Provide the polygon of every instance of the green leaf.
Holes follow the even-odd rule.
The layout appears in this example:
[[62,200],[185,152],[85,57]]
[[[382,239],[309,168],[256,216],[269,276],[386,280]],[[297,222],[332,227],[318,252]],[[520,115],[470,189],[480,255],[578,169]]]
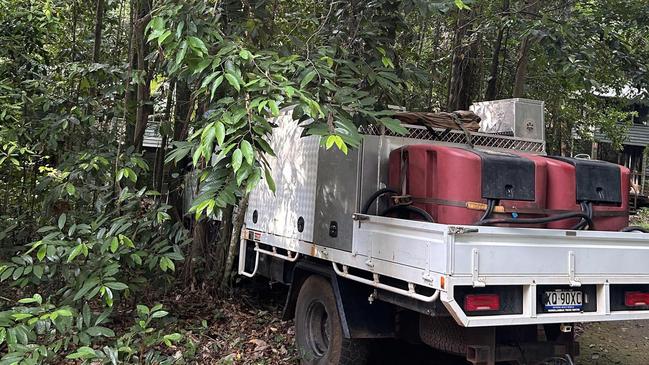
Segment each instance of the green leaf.
[[37,259],[42,262],[45,257],[47,252],[47,245],[43,244],[44,245],[41,245],[37,253]]
[[236,76],[228,72],[228,73],[225,74],[225,77],[230,85],[235,88],[238,93],[240,90],[240,85],[238,80]]
[[44,267],[40,265],[36,265],[38,266],[34,266],[32,272],[33,270],[34,275],[39,279],[41,279],[44,272]]
[[164,30],[165,23],[163,18],[161,17],[155,17],[149,22],[148,27],[155,31],[161,31],[163,28]]
[[0,282],[2,282],[9,278],[12,274],[14,270],[15,269],[11,267],[4,270],[0,276]]
[[124,169],[121,169],[117,172],[116,176],[116,180],[117,182],[121,181],[122,177],[123,178],[125,171]]
[[55,313],[59,316],[64,317],[71,317],[73,316],[72,312],[68,309],[60,309],[54,312]]
[[191,36],[186,39],[189,43],[189,44],[193,49],[197,49],[206,54],[209,53],[205,44],[201,39],[194,36]]
[[172,34],[171,30],[165,30],[158,38],[158,45],[161,46],[168,37]]
[[269,169],[265,168],[264,170],[265,174],[265,179],[270,190],[271,190],[274,194],[276,190],[276,186],[274,181],[272,177],[271,171]]
[[239,54],[239,55],[242,59],[247,60],[251,58],[252,56],[252,55],[248,50],[244,49],[242,49]]
[[136,305],[137,312],[144,315],[148,315],[150,313],[150,309],[147,306],[138,304],[139,305]]
[[42,296],[38,294],[34,294],[31,298],[23,298],[18,301],[20,303],[25,304],[36,303],[40,305],[41,303],[42,305]]
[[77,256],[83,252],[83,247],[85,246],[81,243],[76,246],[75,247],[71,252],[69,256],[67,261],[68,263],[73,261]]
[[204,70],[211,64],[212,60],[210,58],[206,58],[197,64],[193,71],[194,75],[195,74],[201,73]]
[[470,7],[467,6],[463,1],[464,0],[454,0],[454,2],[457,8],[461,10],[470,10]]
[[[10,316],[16,321],[19,321],[33,317],[33,315],[28,313],[15,313]],[[26,302],[21,302],[24,303]],[[29,303],[31,303],[30,301]]]
[[166,311],[164,311],[160,310],[162,311],[157,311],[153,313],[152,312],[151,318],[161,318],[167,316],[169,313]]
[[269,100],[268,103],[269,106],[271,111],[271,114],[276,117],[279,116],[280,112],[277,104],[275,100]]
[[74,185],[70,183],[66,183],[65,187],[68,194],[68,195],[73,196],[75,195],[76,191],[76,189]]
[[173,333],[171,334],[170,334],[163,336],[163,341],[168,347],[172,346],[172,342],[176,342],[181,340],[184,337],[179,333]]
[[185,57],[187,51],[188,45],[187,41],[183,40],[181,44],[177,54],[176,55],[175,62],[176,66],[180,65],[183,61]]
[[66,214],[64,213],[60,215],[58,219],[58,225],[59,229],[63,229],[63,228],[65,225],[67,218]]
[[386,127],[391,131],[395,133],[403,135],[407,133],[407,130],[402,124],[399,120],[393,118],[385,117],[380,119],[379,118],[379,122]]
[[330,149],[334,144],[336,140],[337,135],[329,135],[326,141],[325,145],[326,149]]
[[311,82],[317,74],[316,70],[313,70],[308,73],[305,76],[301,81],[300,84],[300,88],[302,89],[306,88],[304,87]]
[[79,300],[81,298],[92,289],[97,287],[98,283],[99,283],[98,279],[94,278],[90,278],[84,282],[84,284],[81,288],[75,295],[73,299],[75,301]]
[[13,280],[18,280],[22,275],[24,271],[24,267],[17,267],[14,271],[12,277]]
[[223,75],[219,75],[213,83],[211,88],[210,99],[211,101],[214,97],[214,95],[217,89],[221,84],[223,80]]
[[240,168],[242,163],[243,157],[242,151],[238,148],[233,152],[231,163],[232,167],[235,172]]
[[260,171],[257,167],[257,169],[255,169],[252,175],[248,179],[246,186],[246,193],[248,193],[252,191],[261,179]]
[[114,337],[115,335],[114,331],[108,328],[100,326],[95,326],[88,328],[86,331],[87,334],[93,337],[103,336],[106,337]]
[[121,234],[118,236],[123,245],[125,245],[130,248],[135,248],[135,246],[131,239],[128,237],[124,235]]
[[76,352],[72,353],[65,357],[68,359],[88,359],[95,358],[97,357],[95,352],[92,348],[85,346],[78,348]]
[[284,89],[284,91],[287,97],[291,99],[295,92],[295,89],[291,86],[285,86]]
[[214,127],[215,129],[216,139],[219,146],[222,146],[224,141],[225,135],[225,127],[223,123],[219,121],[217,122],[216,122]]
[[111,252],[114,253],[116,252],[119,246],[119,241],[117,237],[113,237],[111,240],[110,247]]
[[139,255],[134,253],[135,254],[131,254],[130,256],[134,263],[138,264],[136,265],[140,265],[142,264],[142,260],[140,256]]
[[243,154],[244,157],[248,163],[248,164],[252,166],[254,161],[254,153],[252,145],[246,140],[241,141],[241,150]]
[[125,284],[120,282],[110,282],[103,284],[107,287],[111,289],[119,291],[127,289],[129,287]]

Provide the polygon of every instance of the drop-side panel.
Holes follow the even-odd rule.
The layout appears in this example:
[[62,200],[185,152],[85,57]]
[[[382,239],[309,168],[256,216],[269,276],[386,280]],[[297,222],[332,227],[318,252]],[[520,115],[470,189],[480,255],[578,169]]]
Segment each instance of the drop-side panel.
[[429,272],[444,273],[446,269],[447,257],[447,225],[374,216],[369,216],[367,220],[356,221],[354,227],[354,233],[353,254],[367,257],[367,271],[371,269],[378,261],[394,263],[421,270],[422,276]]
[[[273,136],[270,143],[277,157],[267,156],[276,186],[275,195],[271,192],[266,183],[262,181],[251,193],[249,204],[245,218],[245,223],[248,228],[306,241],[313,242],[315,204],[316,198],[316,186],[318,166],[319,136],[311,136],[300,138],[303,128],[298,126],[298,122],[292,119],[292,108],[283,109],[280,115],[271,121],[279,126],[273,130]],[[302,233],[298,229],[298,221],[301,217],[304,221]],[[257,223],[252,219],[256,211]]]
[[449,273],[455,276],[471,276],[476,269],[480,278],[501,277],[507,276],[516,277],[542,277],[546,276],[572,278],[578,281],[580,277],[589,277],[596,276],[602,278],[639,275],[647,276],[649,272],[649,243],[645,235],[634,233],[571,231],[480,227],[478,231],[473,233],[458,234],[454,236],[452,267]]

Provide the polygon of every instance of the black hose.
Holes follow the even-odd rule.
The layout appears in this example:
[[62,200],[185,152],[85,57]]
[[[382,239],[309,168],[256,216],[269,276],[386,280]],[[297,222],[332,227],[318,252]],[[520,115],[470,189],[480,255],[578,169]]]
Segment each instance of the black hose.
[[629,226],[620,230],[620,232],[636,232],[649,233],[649,230],[645,228],[638,226]]
[[361,212],[363,214],[367,214],[371,206],[376,199],[385,194],[389,193],[393,194],[397,194],[399,193],[397,190],[389,188],[382,188],[371,195],[367,200],[363,206]]
[[[585,201],[580,203],[581,208],[582,212],[588,215],[592,222],[593,214],[592,203],[590,202]],[[593,228],[592,224],[588,225],[587,221],[585,219],[581,219],[579,223],[570,228],[573,230],[579,230],[583,229],[588,226],[590,229],[594,229]]]
[[565,213],[559,214],[552,216],[536,218],[519,218],[515,219],[511,218],[494,219],[490,219],[479,222],[476,225],[508,224],[541,224],[553,222],[561,220],[576,218],[581,218],[585,220],[591,228],[592,226],[592,219],[586,213],[578,212],[573,212],[569,213]]
[[434,220],[430,214],[424,210],[420,208],[410,205],[395,205],[386,209],[380,213],[381,216],[385,216],[391,213],[396,212],[401,210],[416,214],[425,220],[434,224]]
[[480,218],[479,222],[486,220],[491,216],[493,212],[496,205],[496,200],[494,199],[488,199],[487,202],[487,206],[485,212],[481,218]]

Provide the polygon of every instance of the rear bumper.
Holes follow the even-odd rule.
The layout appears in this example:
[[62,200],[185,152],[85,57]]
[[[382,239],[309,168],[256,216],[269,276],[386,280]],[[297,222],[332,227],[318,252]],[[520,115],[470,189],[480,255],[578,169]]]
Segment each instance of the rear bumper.
[[[611,310],[611,283],[595,284],[596,290],[596,310],[589,312],[578,312],[538,313],[538,305],[537,284],[523,285],[522,314],[487,315],[483,316],[467,316],[453,294],[453,287],[449,286],[446,291],[441,292],[440,299],[457,323],[465,327],[481,327],[538,324],[591,322],[609,321],[640,320],[649,319],[649,310]],[[580,289],[575,286],[575,290]]]

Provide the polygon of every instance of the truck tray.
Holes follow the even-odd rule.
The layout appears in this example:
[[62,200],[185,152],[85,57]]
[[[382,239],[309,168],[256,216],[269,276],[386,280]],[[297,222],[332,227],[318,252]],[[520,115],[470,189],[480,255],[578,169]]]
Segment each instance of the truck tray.
[[[441,301],[459,324],[468,327],[497,326],[505,325],[643,319],[649,319],[649,310],[620,310],[611,306],[611,288],[623,285],[649,284],[649,240],[646,234],[634,233],[464,226],[446,225],[370,215],[355,214],[351,247],[351,252],[331,248],[289,237],[249,230],[242,232],[244,242],[254,242],[258,252],[294,262],[302,254],[331,262],[338,275],[424,302]],[[467,316],[453,294],[458,287],[479,288],[504,285],[522,287],[522,314]],[[537,291],[550,286],[573,288],[588,286],[595,289],[596,310],[587,311],[546,313],[538,309]],[[240,262],[240,272],[244,273],[244,263]],[[272,249],[260,248],[266,245]],[[395,280],[403,285],[394,284]]]

